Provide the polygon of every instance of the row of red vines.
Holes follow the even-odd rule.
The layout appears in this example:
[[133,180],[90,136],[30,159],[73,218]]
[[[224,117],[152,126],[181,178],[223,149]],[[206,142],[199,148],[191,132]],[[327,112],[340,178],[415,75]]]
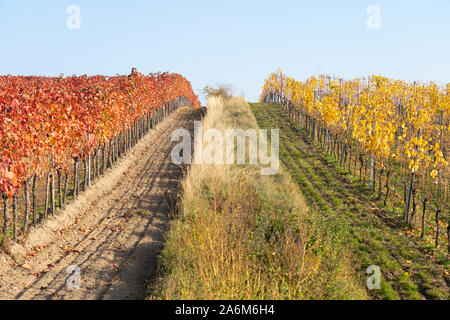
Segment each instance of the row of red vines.
[[11,198],[31,175],[40,175],[52,168],[59,168],[68,172],[67,166],[74,157],[86,158],[95,148],[108,142],[121,132],[128,129],[139,119],[179,97],[186,97],[193,106],[199,107],[200,103],[193,91],[190,82],[179,74],[161,73],[146,75],[134,72],[129,76],[106,77],[102,76],[75,76],[64,78],[0,76],[0,192]]

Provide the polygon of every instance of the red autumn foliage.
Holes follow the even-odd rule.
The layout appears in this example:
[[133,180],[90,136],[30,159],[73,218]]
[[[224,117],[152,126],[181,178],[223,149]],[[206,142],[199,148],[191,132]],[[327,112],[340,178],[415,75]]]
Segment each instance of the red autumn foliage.
[[35,174],[40,175],[52,166],[51,159],[53,160],[53,167],[68,170],[66,166],[74,156],[84,158],[98,146],[109,141],[122,131],[130,128],[135,121],[143,117],[153,110],[163,107],[165,103],[171,101],[180,96],[187,97],[193,106],[199,107],[200,103],[193,91],[190,82],[179,74],[159,73],[146,76],[134,71],[130,76],[107,77],[103,76],[75,76],[64,78],[0,76],[0,192],[12,197],[29,177]]

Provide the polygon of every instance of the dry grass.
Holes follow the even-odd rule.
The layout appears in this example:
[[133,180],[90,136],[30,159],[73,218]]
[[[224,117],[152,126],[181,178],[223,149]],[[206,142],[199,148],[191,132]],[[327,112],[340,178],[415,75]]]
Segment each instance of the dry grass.
[[218,84],[214,86],[207,86],[203,89],[203,93],[208,97],[221,97],[225,99],[231,99],[233,90],[232,86],[227,84]]
[[[346,248],[332,246],[317,226],[321,222],[315,220],[313,213],[309,211],[299,190],[293,183],[289,175],[282,170],[276,176],[261,176],[259,168],[255,166],[217,165],[193,165],[184,182],[180,216],[172,222],[166,245],[160,257],[160,269],[161,277],[151,290],[152,299],[184,299],[226,299],[237,300],[244,299],[267,300],[300,299],[339,299],[366,298],[365,292],[355,281],[352,275]],[[211,96],[208,101],[208,114],[203,122],[203,129],[214,128],[224,130],[230,128],[257,128],[256,121],[247,103],[241,98],[225,99]]]

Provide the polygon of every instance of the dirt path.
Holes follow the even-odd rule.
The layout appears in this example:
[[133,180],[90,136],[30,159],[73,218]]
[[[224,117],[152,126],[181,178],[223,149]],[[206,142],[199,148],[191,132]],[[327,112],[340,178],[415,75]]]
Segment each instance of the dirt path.
[[333,161],[327,160],[322,151],[311,143],[309,136],[290,121],[285,112],[277,105],[250,104],[260,126],[266,128],[280,128],[280,151],[281,159],[302,191],[309,204],[315,211],[340,228],[341,237],[354,248],[354,259],[355,269],[362,282],[367,279],[366,268],[371,265],[380,265],[383,278],[380,290],[370,292],[372,297],[378,299],[449,299],[449,287],[450,281],[448,269],[424,251],[418,243],[405,234],[405,227],[379,204],[371,195],[364,193],[358,182],[354,182],[348,175],[340,173]]
[[[0,299],[141,299],[145,297],[148,280],[155,274],[158,255],[163,246],[163,234],[168,225],[170,208],[177,196],[179,183],[185,168],[172,164],[170,153],[174,144],[170,138],[173,130],[179,128],[188,128],[193,130],[193,121],[201,119],[201,111],[188,108],[183,108],[178,110],[140,141],[138,145],[111,170],[110,174],[123,175],[105,189],[105,181],[101,182],[100,193],[85,203],[74,218],[70,226],[57,231],[51,241],[29,251],[27,257],[18,262],[20,266],[8,256],[0,255]],[[69,289],[66,282],[69,278],[76,279],[77,275],[68,273],[68,266],[78,266],[80,273],[81,289]]]

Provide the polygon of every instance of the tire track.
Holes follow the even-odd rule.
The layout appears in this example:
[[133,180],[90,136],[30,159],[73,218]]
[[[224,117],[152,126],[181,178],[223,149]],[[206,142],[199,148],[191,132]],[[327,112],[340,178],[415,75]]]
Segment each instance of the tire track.
[[[26,262],[31,270],[15,267],[8,276],[0,278],[0,297],[19,299],[140,299],[146,297],[146,281],[156,274],[157,257],[163,246],[164,234],[169,222],[169,209],[178,193],[179,184],[186,168],[172,163],[170,153],[174,144],[171,140],[171,132],[179,127],[193,130],[193,121],[201,119],[201,110],[182,107],[155,128],[148,136],[143,138],[146,142],[135,147],[131,152],[136,158],[134,162],[116,185],[111,187],[109,194],[92,202],[85,212],[80,212],[77,223],[57,240]],[[81,272],[81,289],[71,290],[65,285],[68,278],[67,267],[77,265]],[[37,278],[32,272],[40,273]]]

